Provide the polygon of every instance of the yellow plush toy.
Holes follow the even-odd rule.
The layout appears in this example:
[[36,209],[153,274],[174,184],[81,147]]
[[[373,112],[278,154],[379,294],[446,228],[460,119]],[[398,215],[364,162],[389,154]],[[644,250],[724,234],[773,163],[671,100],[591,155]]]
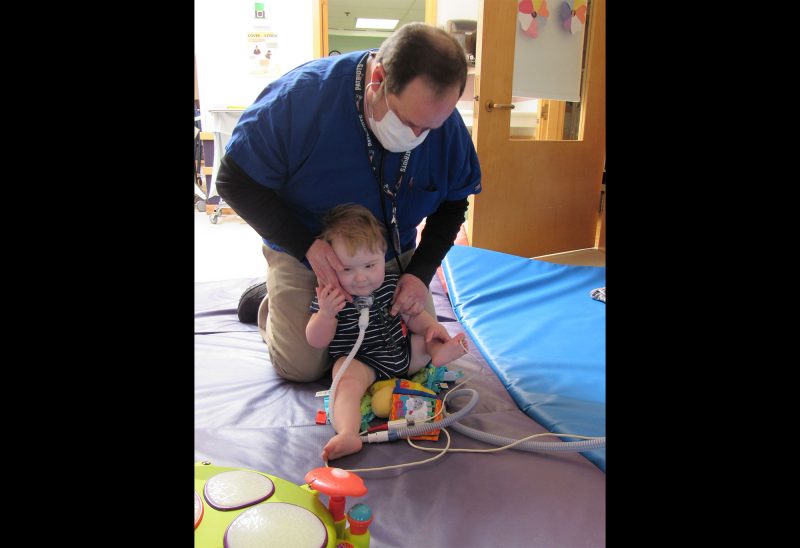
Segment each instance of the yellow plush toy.
[[396,379],[387,379],[389,380],[378,381],[372,384],[369,390],[372,396],[372,410],[376,417],[384,418],[388,418],[391,410],[391,399]]
[[375,416],[381,418],[388,418],[391,410],[391,407],[393,388],[392,386],[385,386],[372,395],[372,409]]

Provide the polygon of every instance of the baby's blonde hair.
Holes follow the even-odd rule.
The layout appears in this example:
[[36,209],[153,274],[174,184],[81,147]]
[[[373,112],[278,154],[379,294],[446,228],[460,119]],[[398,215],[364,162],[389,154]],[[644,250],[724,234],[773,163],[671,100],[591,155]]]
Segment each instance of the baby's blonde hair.
[[378,252],[385,254],[387,247],[384,227],[377,221],[371,211],[361,205],[352,203],[339,205],[332,208],[322,219],[323,231],[320,238],[331,245],[335,237],[344,243],[347,250],[351,255],[355,255],[359,249],[365,248],[374,253]]

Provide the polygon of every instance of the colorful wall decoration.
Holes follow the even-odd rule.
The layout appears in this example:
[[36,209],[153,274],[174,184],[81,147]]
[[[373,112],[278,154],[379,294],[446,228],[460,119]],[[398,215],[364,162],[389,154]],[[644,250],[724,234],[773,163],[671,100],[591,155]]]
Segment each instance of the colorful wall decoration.
[[539,32],[546,24],[549,13],[547,7],[547,0],[523,0],[518,3],[518,20],[523,31],[530,37],[535,38],[538,36]]

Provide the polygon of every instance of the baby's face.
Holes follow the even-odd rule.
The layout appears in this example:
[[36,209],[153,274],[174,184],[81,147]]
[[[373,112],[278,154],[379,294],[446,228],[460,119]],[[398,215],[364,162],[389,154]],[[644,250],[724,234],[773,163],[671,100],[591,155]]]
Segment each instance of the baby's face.
[[383,283],[385,272],[384,254],[379,252],[373,252],[364,248],[359,249],[354,255],[350,255],[345,245],[334,239],[332,248],[344,266],[344,270],[336,273],[342,287],[353,296],[368,296]]

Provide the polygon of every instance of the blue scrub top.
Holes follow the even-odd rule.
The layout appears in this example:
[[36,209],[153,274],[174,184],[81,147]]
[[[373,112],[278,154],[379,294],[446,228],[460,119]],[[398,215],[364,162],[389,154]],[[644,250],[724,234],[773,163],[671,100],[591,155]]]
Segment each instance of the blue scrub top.
[[[358,118],[354,91],[356,67],[366,51],[357,51],[338,56],[314,60],[297,67],[266,87],[251,106],[244,111],[226,148],[226,154],[255,181],[277,192],[298,219],[315,236],[321,234],[321,218],[333,206],[345,203],[359,203],[370,209],[379,221],[391,220],[391,201],[380,188],[369,162],[365,135]],[[459,113],[455,110],[441,127],[430,131],[424,142],[412,150],[408,170],[397,193],[397,213],[402,251],[413,249],[416,243],[416,228],[422,219],[435,212],[443,201],[460,200],[481,191],[479,163],[471,138]],[[398,176],[403,153],[391,153],[376,145],[375,165],[379,166],[383,155],[383,179],[393,188]],[[393,257],[391,241],[385,258]],[[276,244],[263,240],[271,247],[281,249]]]

